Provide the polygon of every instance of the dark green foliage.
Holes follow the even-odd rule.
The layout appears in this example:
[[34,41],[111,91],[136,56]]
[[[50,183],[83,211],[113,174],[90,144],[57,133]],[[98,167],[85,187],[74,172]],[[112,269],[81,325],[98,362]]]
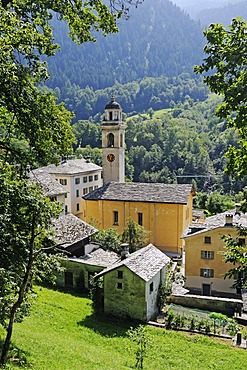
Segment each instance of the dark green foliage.
[[116,252],[116,253],[120,253],[121,251],[120,244],[121,246],[121,237],[118,233],[116,229],[112,228],[111,228],[107,230],[101,230],[96,234],[93,237],[93,241],[100,244],[103,249]]
[[[200,62],[202,58],[203,39],[202,30],[198,24],[168,0],[155,0],[155,3],[151,1],[145,1],[137,9],[130,7],[130,18],[125,22],[119,22],[119,34],[105,38],[96,34],[97,42],[92,44],[86,44],[77,48],[67,36],[67,26],[53,19],[53,23],[56,42],[61,45],[61,50],[57,56],[49,59],[49,70],[52,76],[47,85],[52,88],[59,88],[62,100],[69,95],[71,89],[90,89],[91,87],[95,90],[112,86],[117,82],[123,84],[134,81],[140,80],[146,77],[157,77],[164,75],[171,77],[177,76],[183,72],[192,73],[193,65]],[[144,103],[153,100],[153,109],[158,109],[159,99],[163,100],[167,97],[157,96],[156,86],[149,90],[149,97],[143,87],[140,93],[140,99]],[[81,100],[82,104],[85,97],[82,93],[76,103]],[[131,106],[131,100],[129,106],[130,111],[137,110],[135,106]],[[117,83],[114,91],[118,91]],[[102,106],[101,96],[99,102]],[[101,111],[100,104],[97,109]],[[179,89],[176,96],[179,96]]]
[[129,249],[130,253],[132,253],[137,250],[144,246],[149,233],[147,230],[145,230],[143,226],[139,225],[136,223],[130,218],[127,223],[127,225],[124,230],[121,237],[123,243],[127,243],[129,245]]
[[247,248],[246,244],[247,236],[247,229],[244,227],[238,227],[237,229],[238,233],[237,238],[234,238],[229,235],[226,235],[222,237],[225,243],[224,261],[229,262],[234,266],[230,269],[229,269],[225,275],[225,278],[234,278],[235,280],[232,288],[242,289],[247,288]]
[[247,35],[247,23],[240,18],[232,19],[231,25],[227,28],[220,24],[211,24],[208,30],[204,32],[207,42],[204,51],[207,55],[202,64],[195,67],[196,73],[205,74],[204,82],[209,86],[211,91],[223,95],[223,102],[217,108],[217,115],[222,119],[227,119],[229,126],[234,128],[239,135],[238,142],[238,146],[234,145],[229,147],[227,155],[228,161],[228,172],[237,174],[242,177],[247,174],[246,155],[247,155],[246,134],[246,125],[247,97],[245,84],[247,73],[246,65],[247,57],[247,49],[246,45]]
[[169,275],[169,270],[166,274],[166,277],[163,283],[164,284],[160,284],[158,294],[157,303],[159,311],[161,311],[165,304],[167,299],[171,293],[172,291],[172,283],[171,279]]
[[104,311],[103,300],[104,302],[103,289],[103,277],[97,278],[93,276],[91,276],[90,279],[90,295],[93,303],[92,306],[95,314],[102,314]]
[[104,107],[108,101],[110,96],[113,94],[118,102],[120,102],[125,113],[136,112],[143,112],[149,109],[157,110],[172,107],[176,103],[185,101],[188,97],[196,101],[200,101],[205,100],[208,90],[203,84],[201,78],[196,78],[188,73],[183,73],[177,77],[169,78],[164,75],[157,77],[145,77],[137,81],[122,84],[113,82],[112,87],[105,88],[100,90],[95,90],[91,87],[81,88],[78,85],[74,84],[63,90],[59,89],[54,89],[60,101],[64,101],[67,108],[74,111],[77,120],[86,120],[90,117],[97,117],[102,113]]

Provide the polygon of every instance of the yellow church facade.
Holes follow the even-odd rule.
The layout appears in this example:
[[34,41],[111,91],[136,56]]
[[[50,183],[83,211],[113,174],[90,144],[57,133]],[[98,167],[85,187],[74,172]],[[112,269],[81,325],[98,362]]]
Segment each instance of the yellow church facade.
[[192,186],[189,184],[169,184],[125,183],[111,182],[83,197],[83,218],[86,222],[96,224],[97,228],[106,230],[110,228],[116,228],[119,233],[122,233],[128,222],[129,217],[150,233],[148,243],[152,243],[160,250],[180,255],[184,244],[181,235],[184,230],[192,221],[192,201],[194,193]]

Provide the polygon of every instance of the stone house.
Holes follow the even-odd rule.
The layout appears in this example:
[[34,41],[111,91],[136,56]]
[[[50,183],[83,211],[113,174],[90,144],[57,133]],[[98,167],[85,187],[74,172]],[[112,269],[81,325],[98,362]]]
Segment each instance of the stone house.
[[[186,286],[191,292],[204,295],[225,296],[233,296],[239,292],[234,291],[231,287],[235,279],[224,279],[224,275],[233,265],[224,262],[223,257],[223,253],[225,250],[225,244],[221,237],[224,235],[229,235],[234,238],[238,238],[236,226],[240,226],[247,227],[247,214],[243,214],[237,207],[236,209],[218,214],[207,218],[203,222],[193,223],[184,231],[182,237],[185,242],[185,268]],[[246,244],[246,240],[241,237],[241,243]]]
[[99,246],[91,243],[91,238],[98,230],[84,221],[75,216],[71,214],[66,215],[62,215],[57,219],[53,221],[54,236],[55,242],[59,245],[58,249],[69,257],[78,257],[83,256]]
[[82,291],[90,289],[90,278],[101,271],[119,261],[119,256],[114,252],[110,251],[106,251],[96,245],[92,244],[91,243],[90,247],[94,249],[83,256],[79,257],[68,258],[68,259],[63,261],[63,265],[66,270],[57,277],[57,285],[63,287],[70,288]]
[[45,167],[39,168],[38,171],[48,175],[58,182],[63,186],[66,191],[65,204],[65,214],[70,213],[82,218],[82,196],[102,186],[103,182],[102,177],[102,168],[99,166],[84,159],[69,159],[61,162],[59,165],[51,164]]
[[148,321],[156,315],[158,311],[158,293],[160,284],[164,282],[168,268],[170,264],[171,259],[153,245],[149,244],[116,263],[110,266],[98,274],[96,278],[103,277],[103,291],[104,313],[122,317],[127,317],[144,321]]

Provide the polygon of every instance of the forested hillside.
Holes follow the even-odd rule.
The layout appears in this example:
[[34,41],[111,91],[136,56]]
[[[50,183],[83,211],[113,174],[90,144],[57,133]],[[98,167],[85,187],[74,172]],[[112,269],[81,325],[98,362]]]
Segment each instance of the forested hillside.
[[98,41],[94,43],[89,43],[79,46],[74,44],[66,34],[66,25],[58,21],[54,22],[56,40],[61,46],[61,51],[48,61],[51,78],[47,83],[50,88],[59,88],[63,99],[66,95],[67,89],[78,87],[82,89],[88,86],[94,89],[102,89],[113,85],[117,82],[123,84],[149,77],[159,77],[163,75],[173,77],[185,72],[193,73],[193,65],[201,62],[202,58],[202,53],[204,42],[201,28],[174,4],[167,0],[146,0],[138,8],[130,7],[130,20],[121,20],[119,24],[119,33],[115,35],[110,35],[105,38],[97,36]]
[[185,101],[183,100],[189,97],[195,100],[204,100],[207,96],[208,90],[200,78],[191,77],[189,73],[184,73],[176,77],[169,77],[163,76],[155,78],[153,77],[146,77],[139,81],[130,82],[124,85],[117,82],[111,87],[100,90],[95,90],[89,86],[83,89],[74,84],[69,86],[65,90],[57,88],[55,90],[59,99],[64,101],[67,107],[75,113],[75,121],[79,119],[87,119],[103,112],[104,107],[112,94],[114,94],[116,100],[120,102],[125,113],[133,113],[146,111],[151,108],[155,110],[173,107],[176,103]]
[[[198,190],[206,191],[239,192],[243,187],[247,179],[239,180],[229,178],[224,172],[226,161],[224,154],[228,146],[237,143],[237,137],[233,130],[226,128],[226,124],[215,117],[215,110],[221,99],[213,94],[204,102],[195,102],[187,97],[184,102],[171,109],[155,112],[151,110],[146,114],[139,114],[127,119],[126,142],[126,175],[130,180],[144,182],[183,183],[194,181]],[[78,142],[84,147],[88,145],[92,147],[101,147],[100,138],[101,131],[99,122],[85,121],[80,121],[73,126]],[[88,156],[99,164],[101,156],[99,149],[92,150],[88,147],[84,149],[77,149],[77,154]]]
[[212,23],[221,23],[225,25],[229,25],[231,22],[232,18],[236,18],[236,17],[240,16],[245,19],[247,19],[247,1],[245,0],[246,1],[241,1],[235,4],[228,4],[225,6],[221,8],[217,8],[205,9],[201,11],[197,14],[196,19],[200,20],[203,26],[207,26]]

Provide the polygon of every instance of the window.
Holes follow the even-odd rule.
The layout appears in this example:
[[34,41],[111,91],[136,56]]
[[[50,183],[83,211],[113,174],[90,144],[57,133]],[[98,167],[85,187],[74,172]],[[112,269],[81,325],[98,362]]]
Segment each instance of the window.
[[201,250],[201,258],[204,259],[209,259],[213,260],[214,258],[214,251],[211,251]]
[[149,289],[150,295],[153,291],[154,287],[153,288],[153,283],[154,282],[150,283]]
[[83,183],[87,183],[87,176],[86,176],[84,177],[83,178]]
[[80,210],[80,206],[78,202],[76,207],[77,209],[78,212]]
[[123,285],[121,282],[118,282],[117,285],[117,289],[122,289]]
[[83,195],[87,194],[88,192],[88,188],[84,188],[83,191]]
[[123,271],[119,271],[118,269],[117,274],[117,278],[119,279],[123,279]]
[[98,185],[96,185],[95,187],[94,185],[94,190],[98,189]]
[[76,197],[79,197],[79,189],[77,189],[76,192]]
[[107,136],[107,147],[114,147],[114,135],[113,133],[109,133]]
[[68,207],[69,206],[65,205],[65,215],[67,215],[68,211]]
[[67,198],[67,193],[65,193],[65,198]]
[[211,244],[211,237],[207,236],[205,236],[204,241],[205,244]]
[[61,185],[65,185],[66,187],[67,183],[67,179],[60,179],[59,181]]
[[214,277],[214,270],[212,269],[200,269],[200,276],[203,277],[209,278],[212,277],[210,278]]
[[119,212],[115,211],[113,213],[113,223],[114,225],[118,225],[118,213]]
[[93,176],[91,174],[89,177],[89,182],[92,182],[93,180]]
[[57,201],[57,197],[55,196],[53,197],[50,198],[50,199],[53,203],[53,201]]
[[90,187],[89,188],[89,193],[93,191],[93,186],[92,186]]
[[139,213],[138,211],[138,224],[142,226],[143,224],[143,213]]
[[98,174],[96,175],[94,175],[94,180],[97,181],[98,179]]
[[80,184],[80,178],[75,178],[75,184]]
[[243,238],[239,238],[238,241],[239,245],[244,246],[245,244],[245,239]]
[[69,287],[69,288],[73,287],[73,273],[68,271],[65,271],[64,275],[65,281],[65,287]]

